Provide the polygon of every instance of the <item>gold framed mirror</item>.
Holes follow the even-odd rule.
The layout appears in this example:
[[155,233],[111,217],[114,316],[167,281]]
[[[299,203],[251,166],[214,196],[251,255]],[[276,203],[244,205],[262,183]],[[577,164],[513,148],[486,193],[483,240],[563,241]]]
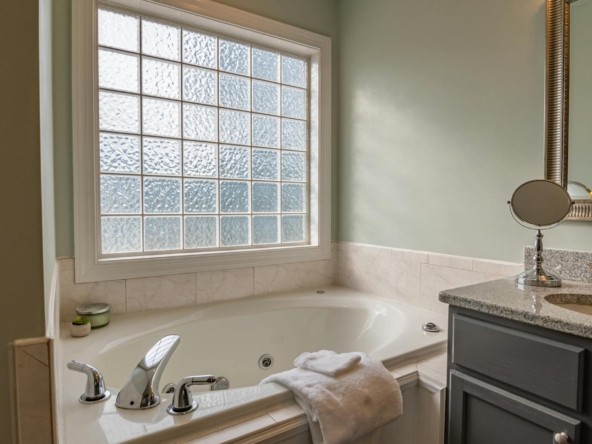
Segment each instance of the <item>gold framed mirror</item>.
[[558,183],[570,193],[573,203],[568,219],[592,221],[592,169],[586,167],[588,157],[592,166],[592,126],[588,122],[592,108],[592,82],[586,82],[586,77],[592,78],[592,53],[589,49],[589,40],[587,35],[592,28],[592,0],[547,0],[547,37],[545,111],[545,179]]

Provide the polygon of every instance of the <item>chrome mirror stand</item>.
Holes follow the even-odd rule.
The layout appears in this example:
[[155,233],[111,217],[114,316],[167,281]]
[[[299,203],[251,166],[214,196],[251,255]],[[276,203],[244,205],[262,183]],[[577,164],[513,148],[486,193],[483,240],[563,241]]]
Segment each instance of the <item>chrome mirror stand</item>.
[[543,246],[542,241],[543,235],[540,229],[536,231],[534,249],[535,254],[533,258],[534,265],[532,269],[527,270],[515,276],[515,282],[522,285],[545,287],[561,287],[562,283],[562,279],[561,277],[551,273],[547,273],[542,267],[543,259],[542,255],[543,251]]

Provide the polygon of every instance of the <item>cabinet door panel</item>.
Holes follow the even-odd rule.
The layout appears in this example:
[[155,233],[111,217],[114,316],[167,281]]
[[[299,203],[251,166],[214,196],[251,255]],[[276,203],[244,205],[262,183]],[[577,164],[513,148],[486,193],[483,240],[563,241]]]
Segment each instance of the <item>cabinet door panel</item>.
[[467,368],[577,411],[581,411],[583,390],[583,377],[585,350],[582,348],[504,327],[459,315],[454,315],[452,332],[454,344],[452,357],[453,363]]
[[580,421],[567,416],[452,369],[450,373],[448,444],[498,444],[504,442],[514,442],[524,444],[552,444],[554,433],[565,432],[570,438],[570,444],[577,444],[579,440]]

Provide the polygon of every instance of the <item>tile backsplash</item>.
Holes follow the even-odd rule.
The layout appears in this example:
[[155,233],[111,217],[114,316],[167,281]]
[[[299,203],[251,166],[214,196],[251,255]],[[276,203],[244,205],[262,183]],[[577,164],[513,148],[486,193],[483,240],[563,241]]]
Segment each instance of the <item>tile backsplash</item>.
[[[556,274],[567,280],[581,281],[585,282],[592,283],[592,252],[586,252],[552,249],[545,249],[543,252],[543,267],[547,272]],[[525,268],[529,269],[533,267],[534,263],[533,258],[535,250],[531,247],[526,247],[524,260]]]
[[74,259],[60,260],[60,317],[62,322],[66,322],[74,316],[76,307],[87,302],[107,302],[112,304],[112,314],[119,314],[183,306],[196,305],[257,295],[326,286],[335,283],[441,313],[447,313],[447,305],[438,301],[439,292],[446,289],[512,276],[524,270],[522,264],[504,262],[345,242],[333,242],[331,260],[282,264],[224,270],[78,284],[74,283]]
[[63,259],[59,261],[60,309],[60,322],[68,322],[75,314],[76,307],[88,302],[106,302],[112,305],[112,314],[119,314],[200,304],[283,291],[291,291],[313,287],[330,285],[334,283],[336,261],[335,257],[336,243],[333,243],[332,260],[327,260],[263,266],[152,277],[76,284],[74,280],[74,259]]
[[438,302],[438,293],[443,290],[512,276],[524,270],[522,264],[480,259],[401,249],[380,247],[339,241],[337,249],[337,263],[336,280],[337,284],[386,297],[443,314],[447,313],[448,305]]

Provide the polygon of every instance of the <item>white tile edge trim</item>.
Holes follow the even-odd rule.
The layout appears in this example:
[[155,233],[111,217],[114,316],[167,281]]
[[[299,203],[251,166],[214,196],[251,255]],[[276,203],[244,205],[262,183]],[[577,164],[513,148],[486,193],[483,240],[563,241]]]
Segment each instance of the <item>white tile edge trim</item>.
[[56,327],[59,323],[59,279],[61,260],[56,258],[55,260],[50,290],[48,297],[45,322],[46,322],[45,337],[53,340],[56,336]]

